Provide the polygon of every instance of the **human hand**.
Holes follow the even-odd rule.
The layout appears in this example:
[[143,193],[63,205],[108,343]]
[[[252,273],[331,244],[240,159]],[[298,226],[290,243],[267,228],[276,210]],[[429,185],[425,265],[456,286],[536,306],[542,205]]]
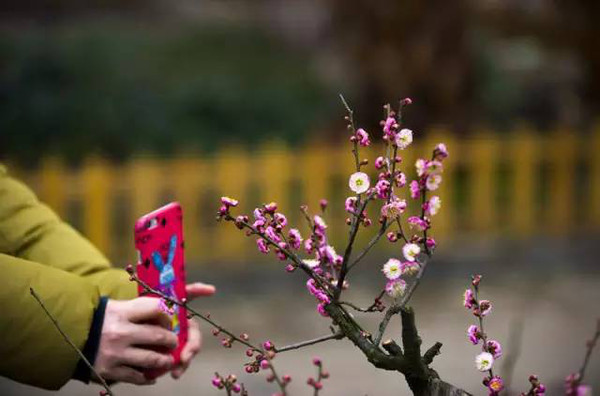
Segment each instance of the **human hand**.
[[[202,336],[198,322],[191,318],[189,321],[188,340],[182,350],[181,355],[180,362],[171,372],[171,376],[176,379],[178,379],[185,372],[195,355],[200,351],[202,343]],[[196,298],[210,296],[215,293],[215,287],[211,285],[200,283],[194,283],[186,285],[187,300],[190,301]]]
[[177,336],[169,330],[170,318],[160,307],[160,299],[148,297],[140,297],[135,299],[126,301],[109,300],[107,303],[98,352],[94,365],[95,370],[105,379],[141,385],[153,384],[155,379],[146,377],[143,371],[152,370],[169,370],[173,364],[173,357],[168,353],[161,353],[154,349],[173,350],[177,345]]

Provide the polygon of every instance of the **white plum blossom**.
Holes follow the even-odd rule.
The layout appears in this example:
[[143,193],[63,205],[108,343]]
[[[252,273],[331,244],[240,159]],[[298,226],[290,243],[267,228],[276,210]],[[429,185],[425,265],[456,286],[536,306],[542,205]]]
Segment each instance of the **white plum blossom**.
[[306,259],[302,260],[304,264],[308,266],[309,268],[313,269],[319,266],[320,262],[319,260],[313,259]]
[[398,147],[398,148],[403,149],[402,150],[406,148],[412,143],[413,139],[413,134],[412,130],[404,128],[397,133],[395,138],[395,142]]
[[416,256],[421,252],[421,248],[416,244],[412,243],[407,243],[409,244],[404,245],[403,250],[404,257],[405,257],[407,261],[412,262],[416,261]]
[[370,182],[369,178],[367,174],[363,172],[356,172],[350,176],[349,182],[349,186],[352,191],[358,194],[364,193],[368,190],[370,186]]
[[419,159],[415,162],[415,166],[417,174],[420,177],[424,175],[426,168],[427,163],[426,162],[424,159]]
[[441,175],[437,174],[433,174],[435,175],[429,175],[426,180],[426,186],[429,191],[433,191],[437,189],[441,183],[442,179]]
[[475,361],[477,370],[482,371],[482,372],[490,370],[492,368],[494,361],[493,355],[487,352],[483,352],[476,356],[476,357]]
[[393,258],[390,258],[384,265],[382,271],[383,272],[387,279],[392,280],[398,279],[401,275],[402,274],[401,267],[401,261]]
[[429,199],[427,207],[428,214],[432,216],[437,214],[439,211],[441,207],[441,199],[437,196],[433,196]]

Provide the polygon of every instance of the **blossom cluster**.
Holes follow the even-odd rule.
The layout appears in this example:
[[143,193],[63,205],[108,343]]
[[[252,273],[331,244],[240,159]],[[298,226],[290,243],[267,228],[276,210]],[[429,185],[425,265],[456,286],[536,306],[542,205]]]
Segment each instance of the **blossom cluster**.
[[581,384],[581,378],[579,373],[572,373],[565,378],[565,396],[591,396],[592,394],[591,387],[588,385]]
[[240,394],[243,396],[247,396],[248,392],[244,389],[244,385],[237,382],[237,378],[235,375],[231,374],[226,377],[222,377],[219,373],[215,373],[215,374],[212,380],[212,385],[218,389],[222,389],[226,390],[229,395],[231,393]]
[[463,305],[478,319],[478,325],[470,325],[467,330],[467,335],[470,342],[474,345],[481,345],[482,352],[477,355],[475,359],[475,363],[477,370],[488,373],[484,378],[483,383],[488,389],[490,396],[498,395],[505,387],[503,379],[499,376],[493,374],[493,366],[496,360],[502,357],[503,352],[501,344],[497,340],[488,339],[487,335],[484,331],[484,318],[492,311],[492,303],[488,300],[480,300],[478,296],[479,292],[479,286],[482,278],[479,274],[472,277],[471,286],[465,290],[463,298]]
[[314,389],[314,395],[318,395],[318,393],[323,387],[323,380],[329,378],[329,372],[323,369],[322,360],[318,357],[314,357],[312,361],[313,365],[317,367],[317,378],[311,377],[308,378],[307,383],[310,386]]

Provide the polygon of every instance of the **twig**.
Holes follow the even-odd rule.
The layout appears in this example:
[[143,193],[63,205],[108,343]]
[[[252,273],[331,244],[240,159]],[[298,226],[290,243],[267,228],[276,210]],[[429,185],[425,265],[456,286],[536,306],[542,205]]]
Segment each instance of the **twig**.
[[57,321],[54,317],[48,310],[38,294],[35,291],[31,286],[30,288],[30,294],[34,297],[46,314],[50,319],[55,327],[59,332],[63,338],[77,353],[105,389],[108,395],[114,396],[114,394],[109,386],[102,376],[97,372],[93,366],[78,347],[74,343],[64,332]]
[[600,319],[598,319],[597,324],[596,331],[592,339],[587,342],[587,349],[583,364],[579,371],[579,382],[583,382],[584,375],[594,348],[597,343],[600,336]]
[[342,332],[336,332],[336,333],[311,339],[281,347],[282,348],[276,348],[273,350],[277,353],[289,351],[316,344],[331,340],[339,340],[345,337]]
[[[339,304],[348,306],[359,312],[369,313],[372,312],[379,312],[383,311],[384,308],[381,304],[381,300],[384,294],[385,294],[385,290],[382,290],[379,295],[375,298],[373,303],[368,307],[366,308],[362,308],[358,306],[353,303],[345,301],[340,301]],[[379,307],[382,306],[381,310]]]
[[[337,286],[334,293],[334,301],[338,300],[341,294],[343,286],[344,281],[348,271],[348,264],[357,233],[360,227],[360,218],[362,214],[365,210],[369,202],[373,197],[375,193],[371,193],[370,195],[365,198],[365,200],[360,207],[356,212],[354,216],[354,221],[351,228],[349,236],[349,240],[343,257],[342,265],[338,279]],[[360,205],[360,196],[357,201]]]
[[385,233],[389,227],[393,224],[392,222],[388,223],[386,218],[382,224],[378,232],[369,242],[366,246],[352,263],[348,265],[348,272],[363,259],[371,249],[372,247],[376,245],[379,240]]

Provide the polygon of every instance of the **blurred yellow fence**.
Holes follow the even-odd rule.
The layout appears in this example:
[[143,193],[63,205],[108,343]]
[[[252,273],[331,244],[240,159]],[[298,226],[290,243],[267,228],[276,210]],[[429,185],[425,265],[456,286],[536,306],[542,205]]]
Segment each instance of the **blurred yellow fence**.
[[[304,232],[298,207],[306,202],[313,211],[321,198],[328,198],[330,203],[326,216],[333,239],[339,242],[345,240],[343,201],[348,194],[347,179],[353,168],[353,160],[347,144],[325,147],[317,144],[294,147],[272,143],[252,152],[240,146],[230,146],[208,156],[184,156],[168,159],[138,157],[123,165],[114,165],[100,158],[90,158],[78,169],[69,168],[56,158],[46,158],[38,170],[25,172],[12,170],[33,187],[43,200],[74,225],[118,263],[134,258],[132,231],[135,219],[173,199],[183,205],[188,262],[202,262],[211,260],[244,262],[256,257],[254,242],[246,239],[232,224],[217,224],[215,216],[221,194],[238,198],[241,203],[237,211],[249,213],[258,204],[275,200],[293,224],[297,223]],[[565,235],[575,232],[600,232],[600,127],[584,136],[564,129],[542,136],[522,127],[507,135],[483,131],[472,137],[459,140],[445,130],[431,130],[424,142],[418,139],[416,145],[405,151],[402,165],[409,179],[414,176],[414,162],[417,157],[427,155],[436,143],[444,141],[451,151],[444,170],[444,182],[438,193],[442,199],[442,211],[433,219],[434,237],[445,240],[458,236],[525,238],[543,233]],[[371,162],[380,152],[375,145],[363,151]],[[377,220],[376,208],[372,208],[371,215]],[[363,232],[365,239],[376,230]]]

